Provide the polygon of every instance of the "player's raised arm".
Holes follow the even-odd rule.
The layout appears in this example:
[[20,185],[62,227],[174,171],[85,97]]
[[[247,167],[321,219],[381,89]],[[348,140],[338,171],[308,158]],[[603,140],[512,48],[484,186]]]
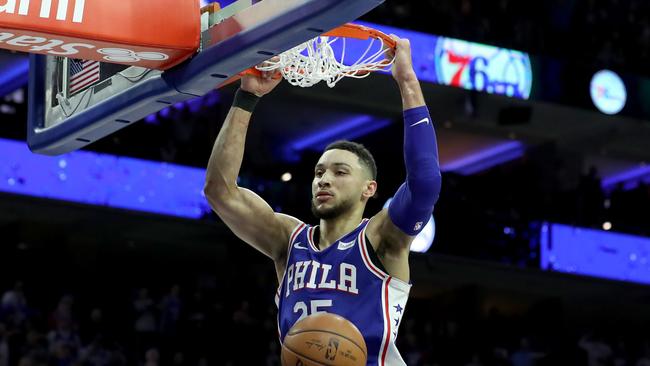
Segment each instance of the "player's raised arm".
[[276,261],[281,260],[285,253],[290,232],[299,221],[289,216],[275,213],[263,199],[250,190],[239,187],[236,182],[242,162],[247,131],[255,105],[260,98],[275,88],[281,80],[272,78],[270,74],[264,72],[261,76],[247,75],[242,78],[242,83],[214,145],[208,165],[204,192],[212,208],[233,232],[241,239]]
[[[381,251],[393,258],[400,258],[398,262],[403,260],[404,254],[408,255],[409,246],[414,236],[422,230],[428,221],[439,195],[441,184],[441,175],[439,166],[437,144],[433,123],[426,105],[418,79],[413,69],[409,40],[394,37],[397,43],[395,61],[391,72],[398,85],[403,103],[404,127],[404,157],[407,175],[406,180],[397,191],[388,209],[381,212],[373,218],[369,231],[375,235],[376,245],[383,247]],[[404,265],[393,266],[390,262],[387,267],[399,268],[397,272],[403,272]],[[404,278],[408,277],[408,273],[401,273]]]

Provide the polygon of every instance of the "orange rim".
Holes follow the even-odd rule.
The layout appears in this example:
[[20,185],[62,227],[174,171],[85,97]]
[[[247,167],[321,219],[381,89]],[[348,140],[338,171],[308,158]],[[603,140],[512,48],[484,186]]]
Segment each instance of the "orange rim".
[[352,38],[366,40],[370,38],[381,39],[383,40],[384,44],[393,49],[396,47],[396,43],[394,39],[382,32],[375,29],[352,23],[348,23],[323,34],[323,36],[342,37]]

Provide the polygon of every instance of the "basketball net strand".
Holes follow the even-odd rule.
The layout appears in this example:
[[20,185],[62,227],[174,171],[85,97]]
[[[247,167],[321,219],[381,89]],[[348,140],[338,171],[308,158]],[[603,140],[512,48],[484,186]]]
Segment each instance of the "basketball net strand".
[[[394,61],[394,57],[386,58],[389,48],[384,46],[384,41],[380,38],[372,38],[364,53],[351,65],[345,65],[346,37],[334,37],[320,36],[293,48],[266,62],[262,65],[255,67],[261,71],[279,71],[285,80],[295,86],[310,87],[324,80],[330,88],[334,87],[343,77],[364,78],[374,71],[383,70],[391,66]],[[337,60],[332,45],[340,39],[342,39],[341,61]],[[377,51],[368,56],[376,42],[380,43]]]

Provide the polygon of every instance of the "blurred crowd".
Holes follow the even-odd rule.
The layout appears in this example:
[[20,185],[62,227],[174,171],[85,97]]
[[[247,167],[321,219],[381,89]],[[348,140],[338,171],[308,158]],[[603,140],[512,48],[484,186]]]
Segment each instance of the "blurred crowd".
[[[275,284],[272,275],[248,279],[247,291],[222,292],[215,288],[188,289],[175,283],[167,288],[131,288],[132,297],[117,298],[111,303],[94,304],[86,295],[67,293],[57,298],[43,298],[38,302],[29,295],[39,289],[20,282],[3,291],[0,310],[0,366],[117,366],[122,365],[161,366],[254,365],[279,366],[279,343],[277,338],[276,313],[272,299]],[[593,329],[580,329],[553,313],[554,305],[542,302],[533,305],[523,314],[507,314],[496,307],[490,307],[484,314],[469,310],[474,306],[463,294],[455,294],[455,300],[460,306],[444,306],[439,299],[414,298],[410,300],[398,340],[398,347],[409,366],[647,366],[650,362],[650,340],[647,335],[601,327]]]
[[430,0],[420,1],[396,0],[386,2],[379,8],[366,16],[367,20],[425,32],[526,51],[537,55],[558,56],[571,59],[584,64],[610,68],[650,75],[647,66],[650,61],[650,3],[642,0],[567,0],[535,1],[495,0],[490,1],[468,0]]
[[[265,283],[263,288],[255,288],[255,280],[251,279],[246,287],[250,292],[244,293],[236,291],[222,292],[215,288],[195,288],[189,291],[177,284],[166,287],[147,287],[127,289],[112,301],[98,301],[88,294],[68,292],[58,297],[33,299],[30,295],[41,290],[43,282],[31,287],[20,282],[3,292],[0,308],[0,366],[100,366],[139,365],[143,366],[180,365],[204,366],[211,365],[278,365],[278,347],[272,286]],[[260,296],[264,292],[269,296]]]

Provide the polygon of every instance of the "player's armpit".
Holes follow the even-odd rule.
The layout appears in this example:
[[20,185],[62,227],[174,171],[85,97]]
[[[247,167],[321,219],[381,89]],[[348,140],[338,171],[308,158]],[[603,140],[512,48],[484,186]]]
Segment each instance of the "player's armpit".
[[255,248],[275,261],[283,258],[286,254],[290,233],[300,221],[290,216],[274,212],[270,206],[258,195],[252,191],[244,188],[238,187],[228,195],[212,195],[208,186],[206,190],[206,196],[212,208],[230,229],[242,240]]
[[410,271],[408,262],[410,245],[414,238],[405,233],[393,223],[388,214],[387,209],[384,209],[371,218],[366,229],[366,234],[378,257],[388,274],[401,280],[408,283],[410,279]]
[[405,233],[393,223],[388,213],[388,209],[385,208],[371,218],[367,228],[366,233],[375,250],[379,251],[400,252],[410,247],[411,243],[415,237]]

